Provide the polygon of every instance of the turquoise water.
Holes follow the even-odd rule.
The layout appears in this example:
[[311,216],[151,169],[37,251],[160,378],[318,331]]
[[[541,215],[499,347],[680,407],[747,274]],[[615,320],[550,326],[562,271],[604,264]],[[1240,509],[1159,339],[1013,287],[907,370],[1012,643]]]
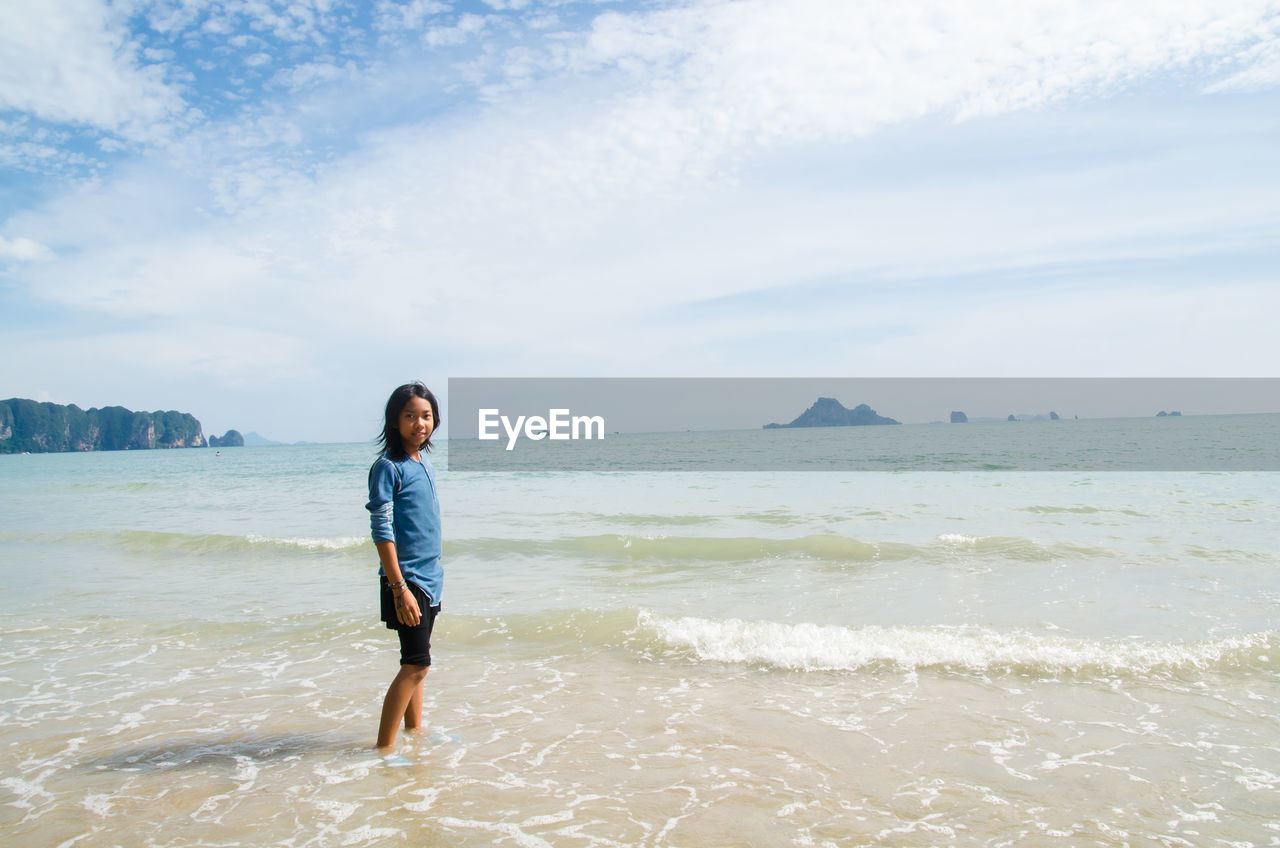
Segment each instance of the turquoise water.
[[371,749],[382,694],[396,667],[395,639],[375,618],[375,560],[363,507],[368,445],[0,457],[0,555],[7,589],[0,613],[0,742],[8,764],[0,784],[0,824],[12,845],[597,845],[1278,844],[1280,835],[1280,758],[1275,745],[1280,682],[1279,476],[1265,472],[573,472],[469,473],[450,470],[443,450],[437,454],[446,543],[446,591],[426,691],[427,734],[400,742],[409,766],[390,768]]

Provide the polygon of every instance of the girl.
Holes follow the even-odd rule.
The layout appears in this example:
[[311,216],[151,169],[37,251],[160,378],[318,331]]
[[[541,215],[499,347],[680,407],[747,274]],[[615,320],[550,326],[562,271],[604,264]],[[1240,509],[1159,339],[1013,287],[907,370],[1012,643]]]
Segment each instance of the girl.
[[383,432],[378,440],[381,454],[370,469],[368,509],[371,515],[371,531],[380,562],[381,616],[387,627],[398,632],[401,650],[400,669],[385,695],[377,741],[378,748],[385,751],[393,745],[402,718],[407,731],[420,730],[422,721],[422,686],[430,665],[430,637],[440,606],[443,578],[440,521],[434,470],[421,453],[430,450],[430,437],[440,419],[437,398],[420,382],[398,386],[386,403]]

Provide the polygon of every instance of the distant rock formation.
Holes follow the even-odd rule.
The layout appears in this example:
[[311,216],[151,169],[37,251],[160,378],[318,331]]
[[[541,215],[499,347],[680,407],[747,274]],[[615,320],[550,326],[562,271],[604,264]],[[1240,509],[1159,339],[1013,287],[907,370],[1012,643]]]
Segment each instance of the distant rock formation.
[[1043,422],[1060,419],[1056,412],[1042,413],[1022,412],[1010,413],[1004,417],[984,417],[980,416],[970,417],[964,412],[954,411],[951,417],[952,423],[987,423],[1010,422]]
[[1183,414],[1179,411],[1174,411],[1168,412],[1161,410],[1156,417],[1179,417]]
[[136,412],[117,406],[83,410],[74,405],[62,405],[18,398],[0,401],[0,453],[22,453],[203,447],[205,443],[200,422],[189,414],[174,411]]
[[860,404],[851,410],[843,406],[840,402],[833,398],[820,397],[814,404],[789,424],[772,423],[764,425],[764,429],[878,425],[896,425],[902,423],[894,419],[880,416],[866,404]]
[[322,444],[321,442],[313,442],[302,440],[296,441],[289,443],[273,440],[266,438],[254,431],[243,434],[244,446],[254,447],[273,446],[285,446],[289,445],[296,446]]
[[244,436],[235,429],[230,429],[220,438],[217,436],[209,436],[208,441],[209,447],[217,448],[226,447],[243,447],[245,444]]

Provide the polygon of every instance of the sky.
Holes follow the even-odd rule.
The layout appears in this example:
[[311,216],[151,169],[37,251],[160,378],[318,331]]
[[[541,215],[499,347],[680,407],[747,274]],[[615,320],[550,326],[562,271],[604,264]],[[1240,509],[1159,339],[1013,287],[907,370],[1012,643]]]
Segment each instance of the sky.
[[443,391],[449,377],[1275,377],[1280,348],[1280,0],[834,0],[639,2],[380,0],[5,0],[0,18],[0,397],[192,412],[210,435],[234,428],[289,442],[372,439],[391,388],[413,378]]

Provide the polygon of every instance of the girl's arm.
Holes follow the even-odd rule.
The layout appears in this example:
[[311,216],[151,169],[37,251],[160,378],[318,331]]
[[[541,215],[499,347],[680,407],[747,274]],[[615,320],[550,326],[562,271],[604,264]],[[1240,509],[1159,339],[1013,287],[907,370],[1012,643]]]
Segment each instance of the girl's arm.
[[400,622],[407,626],[416,626],[421,620],[421,612],[415,597],[408,589],[399,567],[395,543],[391,541],[383,541],[375,543],[383,570],[394,594],[397,617]]
[[416,600],[405,584],[403,575],[399,567],[393,519],[395,490],[398,484],[398,475],[392,463],[384,457],[374,462],[369,475],[369,501],[366,506],[370,513],[371,531],[382,567],[383,573],[392,587],[398,620],[408,626],[415,626],[421,621],[421,613]]

